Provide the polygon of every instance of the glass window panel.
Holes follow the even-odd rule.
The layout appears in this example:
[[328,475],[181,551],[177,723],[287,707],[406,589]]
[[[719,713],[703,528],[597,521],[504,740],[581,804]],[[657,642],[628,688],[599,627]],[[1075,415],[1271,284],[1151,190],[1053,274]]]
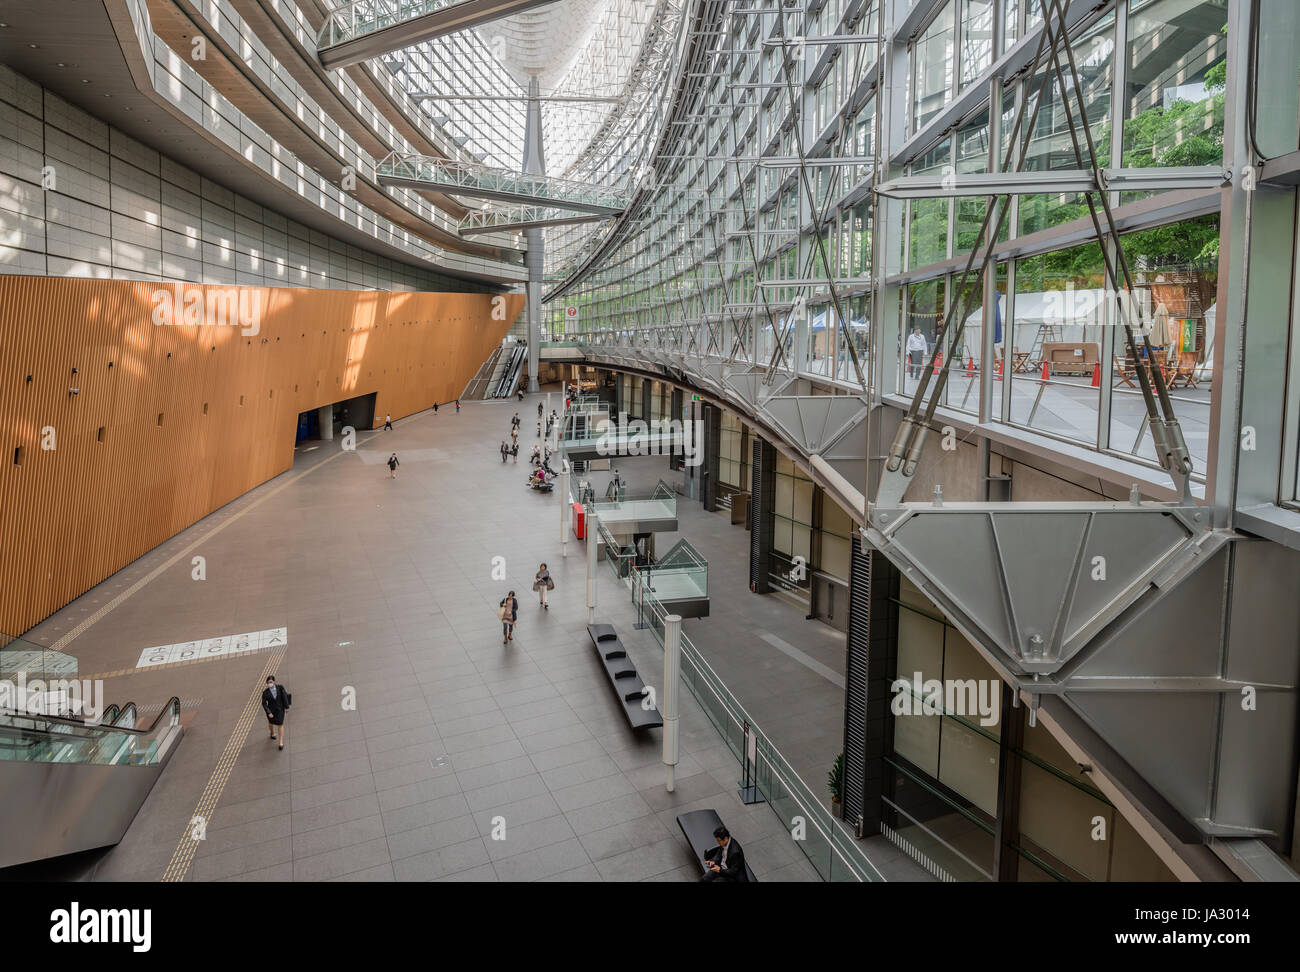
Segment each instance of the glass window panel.
[[1000,734],[1000,705],[1002,681],[994,670],[955,627],[947,626],[944,644],[944,678],[967,682],[976,681],[975,704],[978,709],[978,714],[970,712],[970,700],[967,696],[967,721],[979,726],[981,730],[996,736]]
[[[1210,413],[1215,395],[1212,352],[1217,309],[1219,214],[1213,214],[1124,235],[1121,240],[1134,277],[1135,302],[1152,324],[1150,339],[1157,364],[1163,371],[1196,473],[1205,473],[1210,431]],[[1110,448],[1115,451],[1156,461],[1155,451],[1149,432],[1142,427],[1146,411],[1137,381],[1135,359],[1127,347],[1121,327],[1114,331]],[[1138,358],[1148,367],[1139,337]]]
[[1113,824],[1109,835],[1113,845],[1110,862],[1109,880],[1126,882],[1149,881],[1170,882],[1178,879],[1160,859],[1155,852],[1138,834],[1122,815],[1116,811],[1113,817]]
[[1101,816],[1109,833],[1112,825],[1113,808],[1094,795],[1027,760],[1021,764],[1020,827],[1022,834],[1091,880],[1106,880],[1110,850],[1108,842],[1093,839],[1094,817]]
[[1002,46],[1003,52],[1012,48],[1019,37],[1019,0],[1004,0],[1003,15],[1003,42]]
[[946,105],[952,93],[954,64],[954,24],[953,3],[948,2],[915,43],[912,53],[913,70],[912,131],[915,132]]
[[774,519],[773,544],[774,549],[788,556],[793,556],[793,525],[791,520],[776,515]]
[[1096,243],[1017,261],[1010,339],[1012,344],[1011,371],[1012,386],[1010,419],[1013,423],[1096,445],[1100,395],[1092,380],[1109,317],[1104,294],[1105,276],[1101,253]]
[[993,30],[995,7],[995,0],[963,0],[962,7],[960,69],[960,85],[962,89],[989,67],[993,58]]
[[[1090,126],[1102,167],[1109,163],[1110,128],[1109,117],[1111,91],[1114,85],[1114,14],[1109,14],[1073,44],[1075,60],[1085,95],[1084,100]],[[1024,167],[1027,172],[1079,168],[1067,122],[1066,107],[1054,76],[1048,82],[1043,105],[1037,117]],[[1083,193],[1055,193],[1022,196],[1019,205],[1019,234],[1024,235],[1087,216]],[[1045,68],[1030,81],[1027,95],[1031,100],[1026,109],[1025,120],[1027,124],[1045,72]],[[1069,109],[1076,127],[1081,122],[1072,91]],[[1079,137],[1081,151],[1087,152],[1081,131]],[[1071,84],[1069,71],[1063,67],[1067,83]]]
[[847,582],[850,576],[851,556],[851,541],[823,532],[821,539],[821,551],[819,568],[823,571]]
[[813,518],[812,511],[814,487],[810,480],[800,476],[795,479],[795,490],[793,512],[793,517],[804,523],[811,523]]
[[780,516],[793,517],[794,487],[792,478],[778,473],[774,478],[775,489],[774,490],[773,511]]
[[[945,260],[948,253],[948,223],[950,198],[946,195],[935,198],[911,200],[908,207],[909,219],[909,266],[914,268]],[[913,176],[949,177],[953,175],[951,160],[951,139],[946,138],[920,157],[911,170]]]
[[897,662],[897,671],[900,678],[912,679],[918,671],[924,679],[942,677],[944,623],[900,605]]
[[900,369],[905,376],[900,383],[908,395],[916,389],[922,369],[927,365],[944,306],[945,280],[939,279],[910,285],[902,293],[904,304],[902,317],[901,354]]
[[911,773],[887,763],[885,787],[889,796],[907,815],[887,809],[886,821],[900,837],[958,881],[987,881],[991,877],[994,843],[991,825],[980,820],[981,812],[967,803],[961,804],[939,791],[936,786],[911,777]]
[[791,544],[789,552],[792,556],[802,556],[805,564],[811,563],[811,528],[796,521],[792,525]]
[[[978,322],[982,312],[982,285],[979,278],[973,273],[955,299],[953,332],[946,338],[945,356],[955,356],[956,360],[944,389],[944,403],[970,414],[977,414],[979,406],[978,386],[979,382],[975,362],[981,356],[978,344],[980,333],[978,328],[964,328],[960,337],[955,332],[957,317],[965,315],[968,325],[973,317]],[[954,275],[954,287],[961,275]]]
[[999,748],[997,743],[954,719],[945,716],[940,718],[940,763],[938,779],[969,800],[977,807],[991,816],[996,815]]
[[1256,137],[1261,153],[1270,158],[1296,151],[1300,142],[1300,59],[1295,55],[1300,48],[1300,4],[1284,2],[1271,2],[1261,5],[1257,75],[1259,80],[1254,89],[1256,101]]
[[1223,155],[1224,91],[1226,80],[1227,6],[1217,0],[1203,0],[1197,3],[1184,0],[1130,3],[1123,143],[1123,166],[1130,167],[1201,165],[1221,164]]

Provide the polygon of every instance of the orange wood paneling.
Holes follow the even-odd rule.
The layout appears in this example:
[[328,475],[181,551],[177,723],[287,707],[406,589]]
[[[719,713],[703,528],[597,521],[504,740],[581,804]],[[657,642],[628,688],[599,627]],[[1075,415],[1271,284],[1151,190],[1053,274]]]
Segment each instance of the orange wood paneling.
[[[215,509],[292,466],[298,413],[374,391],[376,426],[388,412],[396,419],[456,398],[524,306],[523,295],[505,295],[494,320],[492,294],[396,293],[256,287],[230,287],[0,275],[0,613],[0,632],[20,634],[119,569]],[[256,334],[206,316],[203,324],[158,325],[154,321],[159,289],[175,295],[230,296],[259,311]],[[24,449],[21,465],[13,463],[16,448]]]

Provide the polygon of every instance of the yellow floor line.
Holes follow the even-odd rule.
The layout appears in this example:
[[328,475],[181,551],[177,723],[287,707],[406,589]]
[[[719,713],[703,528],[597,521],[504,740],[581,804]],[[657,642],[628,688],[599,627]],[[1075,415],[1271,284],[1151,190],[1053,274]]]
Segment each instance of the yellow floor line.
[[247,702],[210,778],[203,791],[192,815],[186,822],[174,853],[162,877],[162,882],[180,882],[185,878],[199,843],[193,836],[197,825],[206,826],[228,781],[254,722],[262,713],[261,698],[267,677],[276,673],[286,651],[282,648],[269,658],[260,678]]

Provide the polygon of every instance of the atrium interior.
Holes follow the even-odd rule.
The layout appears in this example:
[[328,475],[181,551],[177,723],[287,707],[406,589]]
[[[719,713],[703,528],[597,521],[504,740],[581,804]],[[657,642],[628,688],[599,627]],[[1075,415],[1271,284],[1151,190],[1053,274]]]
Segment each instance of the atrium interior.
[[46,882],[1258,883],[1300,881],[1300,6],[1290,0],[4,0],[0,24],[0,880]]

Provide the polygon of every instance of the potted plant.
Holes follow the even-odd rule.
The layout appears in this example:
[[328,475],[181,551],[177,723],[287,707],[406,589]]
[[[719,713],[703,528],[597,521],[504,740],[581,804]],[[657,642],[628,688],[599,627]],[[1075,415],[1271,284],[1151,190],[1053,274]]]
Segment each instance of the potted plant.
[[840,811],[842,792],[843,770],[843,752],[836,757],[828,774],[828,784],[831,794],[832,811],[837,815]]

